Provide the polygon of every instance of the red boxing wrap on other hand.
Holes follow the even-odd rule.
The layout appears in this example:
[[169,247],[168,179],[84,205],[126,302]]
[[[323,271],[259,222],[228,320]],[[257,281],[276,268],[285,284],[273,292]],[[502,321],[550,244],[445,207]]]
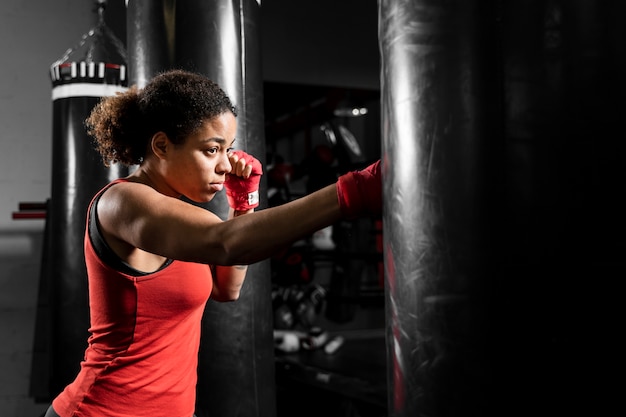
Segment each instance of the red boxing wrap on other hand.
[[355,219],[359,217],[376,217],[382,215],[382,185],[380,160],[375,163],[362,170],[350,172],[339,177],[336,185],[337,191],[337,195],[341,211],[345,218],[350,219]]
[[240,211],[245,211],[259,206],[259,187],[261,176],[263,172],[261,163],[254,157],[242,151],[233,151],[232,153],[236,155],[239,160],[245,160],[246,164],[252,166],[252,172],[248,178],[243,178],[232,173],[228,174],[224,184],[229,206],[235,210]]

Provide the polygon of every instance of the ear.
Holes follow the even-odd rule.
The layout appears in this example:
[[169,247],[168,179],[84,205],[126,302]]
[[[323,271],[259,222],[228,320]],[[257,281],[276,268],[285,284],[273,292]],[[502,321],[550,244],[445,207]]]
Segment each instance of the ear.
[[171,145],[169,139],[165,133],[160,131],[153,135],[151,142],[151,149],[157,158],[162,159],[166,157],[168,149]]

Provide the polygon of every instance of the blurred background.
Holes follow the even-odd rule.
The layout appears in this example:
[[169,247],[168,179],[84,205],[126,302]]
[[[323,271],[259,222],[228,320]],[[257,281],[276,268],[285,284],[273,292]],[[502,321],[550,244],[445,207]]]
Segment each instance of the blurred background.
[[[581,409],[594,416],[621,396],[610,378],[619,378],[621,297],[618,287],[625,274],[624,137],[626,59],[623,2],[583,0],[496,0],[485,2],[446,2],[438,9],[425,0],[427,10],[458,17],[460,32],[450,31],[457,45],[473,47],[450,53],[441,73],[458,75],[461,82],[441,88],[443,96],[463,99],[449,102],[450,114],[425,117],[425,121],[449,119],[440,129],[442,137],[465,138],[463,130],[489,134],[489,141],[473,138],[441,153],[455,162],[446,166],[437,197],[449,204],[445,222],[433,215],[433,228],[449,246],[433,245],[445,284],[462,292],[477,281],[487,312],[480,334],[481,355],[494,358],[496,380],[490,381],[486,404],[472,403],[471,377],[482,373],[482,364],[463,357],[457,362],[464,352],[466,317],[453,316],[445,306],[422,323],[414,357],[409,373],[428,377],[418,383],[437,393],[410,391],[406,397],[391,388],[394,376],[388,364],[394,353],[385,283],[382,218],[338,223],[298,242],[270,260],[277,414],[355,417],[405,416],[406,411],[388,412],[389,405],[417,397],[427,405],[439,405],[421,415],[568,415]],[[0,127],[0,264],[0,416],[34,417],[47,408],[50,393],[39,377],[46,379],[45,316],[49,313],[41,298],[45,221],[40,209],[51,196],[53,107],[50,67],[98,23],[97,1],[4,0],[0,6]],[[384,119],[379,23],[380,3],[374,0],[265,1],[261,5],[260,30],[267,206],[279,205],[330,183],[342,172],[364,166],[395,145],[380,142],[389,135],[389,119]],[[464,235],[446,235],[460,218],[484,207],[489,216],[474,231],[489,238],[486,253],[469,245],[467,265],[457,260],[448,248],[465,247]],[[107,26],[126,45],[128,34],[125,0],[108,0],[104,16]],[[478,205],[462,200],[477,178],[459,176],[468,166],[494,174],[476,187],[487,191]],[[420,117],[440,109],[424,107]],[[480,107],[479,118],[464,117]],[[433,29],[430,40],[442,35]],[[485,76],[474,84],[476,72]],[[407,74],[417,69],[406,63]]]
[[[0,346],[0,416],[35,416],[47,407],[48,398],[40,398],[42,390],[32,381],[33,375],[42,375],[42,367],[33,364],[33,357],[38,309],[45,220],[23,207],[34,206],[36,210],[51,197],[53,119],[51,65],[80,44],[99,21],[97,1],[82,0],[25,2],[10,0],[0,4],[0,50],[3,56],[0,73],[0,123],[3,132],[0,156],[0,256],[3,266],[0,275],[0,333],[4,341]],[[377,1],[322,1],[305,4],[283,0],[262,2],[262,63],[267,145],[267,164],[266,175],[271,178],[271,204],[302,195],[339,171],[378,157],[380,153],[379,88],[379,57],[377,39]],[[309,330],[312,321],[323,320],[324,330],[383,328],[382,287],[378,285],[378,264],[373,263],[364,284],[373,288],[375,310],[356,314],[355,288],[343,296],[349,297],[348,312],[338,312],[341,321],[326,318],[321,304],[302,312],[302,325],[291,310],[304,309],[303,293],[310,295],[316,287],[312,283],[326,286],[333,269],[333,252],[329,246],[330,237],[326,236],[314,254],[312,240],[300,242],[289,253],[272,260],[274,275],[278,276],[273,294],[278,317],[288,321],[279,326],[298,335]],[[104,16],[106,24],[120,41],[126,44],[126,5],[124,0],[108,0]],[[331,114],[339,106],[351,106],[353,102],[368,108],[368,114],[357,117],[345,113]],[[308,179],[320,163],[321,179]],[[376,252],[373,239],[366,250]],[[294,174],[286,180],[281,170]],[[356,261],[361,269],[363,252]],[[345,324],[358,315],[354,325]],[[384,362],[382,350],[379,361]],[[16,220],[15,213],[23,215]]]

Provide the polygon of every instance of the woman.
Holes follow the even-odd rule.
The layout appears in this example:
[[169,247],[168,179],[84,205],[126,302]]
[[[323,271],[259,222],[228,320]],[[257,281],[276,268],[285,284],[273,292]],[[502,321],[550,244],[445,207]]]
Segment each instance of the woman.
[[[219,301],[237,300],[246,274],[246,265],[266,258],[282,247],[341,219],[380,214],[381,208],[381,185],[379,162],[364,170],[344,175],[334,184],[305,197],[282,206],[255,212],[262,169],[259,161],[244,152],[233,150],[236,136],[236,112],[225,92],[204,76],[174,69],[157,76],[143,89],[131,88],[125,93],[103,99],[94,109],[87,121],[88,132],[94,137],[104,162],[139,166],[132,174],[109,184],[94,197],[89,209],[85,241],[85,257],[88,271],[91,322],[89,344],[77,378],[54,401],[45,416],[190,417],[194,412],[197,358],[202,312],[209,297]],[[230,208],[227,222],[210,212],[181,200],[182,195],[195,202],[208,202],[223,188],[226,192]]]

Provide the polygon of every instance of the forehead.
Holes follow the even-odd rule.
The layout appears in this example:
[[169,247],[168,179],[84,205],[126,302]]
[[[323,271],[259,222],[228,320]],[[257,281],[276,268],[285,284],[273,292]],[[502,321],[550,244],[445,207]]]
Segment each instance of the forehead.
[[205,142],[208,141],[223,143],[230,145],[235,140],[237,128],[237,124],[235,116],[230,113],[222,113],[222,114],[204,121],[201,125],[191,136],[197,140]]

